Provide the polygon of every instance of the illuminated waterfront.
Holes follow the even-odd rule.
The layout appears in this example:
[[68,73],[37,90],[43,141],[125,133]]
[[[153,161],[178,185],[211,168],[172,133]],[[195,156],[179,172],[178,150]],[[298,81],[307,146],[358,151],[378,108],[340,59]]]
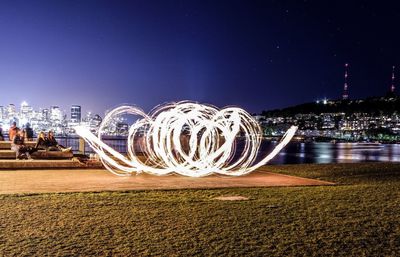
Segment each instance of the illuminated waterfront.
[[[319,142],[303,143],[293,142],[286,146],[286,148],[282,150],[280,154],[271,161],[271,164],[289,164],[312,163],[346,163],[369,162],[383,162],[387,161],[392,162],[400,162],[400,144],[385,144],[369,145],[353,143],[339,143]],[[275,143],[267,143],[266,150]]]
[[[341,143],[319,142],[299,143],[301,142],[290,142],[269,164],[290,164],[313,163],[346,163],[369,162],[400,162],[400,144],[376,144]],[[105,137],[105,142],[118,151],[122,153],[126,152],[126,137]],[[59,137],[59,142],[67,146],[72,146],[74,150],[78,151],[79,145],[79,137]],[[264,141],[261,148],[259,156],[264,156],[277,144],[276,142]],[[93,152],[87,144],[85,150],[88,154]]]

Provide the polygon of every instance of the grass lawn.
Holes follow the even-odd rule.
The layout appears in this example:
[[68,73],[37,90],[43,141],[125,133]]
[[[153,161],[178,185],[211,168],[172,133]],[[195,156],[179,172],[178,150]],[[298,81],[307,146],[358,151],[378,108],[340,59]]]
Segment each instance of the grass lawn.
[[[292,187],[236,189],[148,191],[24,195],[0,195],[0,256],[19,255],[48,255],[52,256],[91,255],[155,255],[182,256],[198,255],[219,256],[319,256],[323,255],[340,256],[400,256],[400,164],[375,164],[288,165],[282,166],[270,166],[270,171],[337,182],[337,186]],[[212,198],[225,195],[239,195],[249,197],[249,201],[219,201]]]

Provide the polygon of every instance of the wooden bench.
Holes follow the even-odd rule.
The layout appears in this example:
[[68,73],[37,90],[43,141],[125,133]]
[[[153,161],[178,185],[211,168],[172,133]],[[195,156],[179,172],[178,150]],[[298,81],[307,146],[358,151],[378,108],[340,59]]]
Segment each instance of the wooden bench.
[[70,160],[30,160],[32,161],[26,160],[0,160],[0,170],[7,170],[30,169],[53,169],[51,170],[58,169],[73,169],[80,168],[78,169],[87,168],[103,168],[99,163],[97,166],[93,166],[87,165],[81,162],[74,158]]
[[[34,153],[30,156],[34,159],[46,159],[50,160],[65,159],[71,159],[73,158],[73,154],[72,152],[50,151],[40,150]],[[0,141],[0,159],[15,159],[16,157],[16,153],[12,150],[11,149],[11,142],[9,141]],[[36,142],[32,141],[29,141],[25,142],[25,146],[34,147],[36,143]]]
[[[51,151],[48,151],[40,150],[31,154],[32,159],[40,159],[51,160],[72,159],[73,157],[73,153],[71,152]],[[16,157],[16,153],[12,150],[0,150],[0,159],[15,159]]]
[[[11,142],[9,141],[0,141],[0,150],[10,150],[11,148]],[[36,143],[35,141],[26,141],[25,144],[27,146],[34,147]]]

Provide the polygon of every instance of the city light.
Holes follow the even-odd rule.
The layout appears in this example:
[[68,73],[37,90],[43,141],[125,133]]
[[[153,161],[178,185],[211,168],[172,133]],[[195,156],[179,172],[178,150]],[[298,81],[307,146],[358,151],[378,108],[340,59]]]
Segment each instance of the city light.
[[[67,113],[58,106],[51,106],[48,108],[39,108],[38,110],[34,110],[27,101],[22,101],[19,110],[15,104],[9,104],[5,106],[0,105],[0,127],[2,127],[3,131],[8,131],[11,123],[16,122],[17,126],[23,128],[29,125],[37,135],[41,131],[47,131],[52,130],[57,135],[65,135],[74,133],[73,128],[78,125],[85,125],[90,126],[92,131],[96,131],[97,130],[102,119],[99,115],[90,113],[82,118],[80,105],[72,105],[70,111],[70,117],[69,119]],[[107,130],[107,133],[113,135],[120,135],[118,131]]]
[[[292,126],[284,135],[278,145],[266,156],[256,163],[262,139],[262,129],[253,117],[243,109],[234,107],[228,107],[220,110],[213,106],[183,101],[185,102],[171,103],[158,106],[148,115],[138,108],[133,106],[123,106],[116,108],[107,114],[102,123],[96,137],[86,126],[79,126],[75,128],[77,134],[83,138],[99,156],[105,167],[114,174],[122,176],[143,172],[156,175],[165,175],[173,173],[193,177],[201,177],[213,174],[218,174],[236,176],[244,175],[264,165],[274,157],[292,138],[297,130],[297,126]],[[141,117],[129,128],[129,133],[127,141],[128,151],[127,158],[100,140],[105,126],[116,117],[129,114]],[[140,159],[136,151],[135,143],[141,140],[143,144],[141,150],[146,158]],[[243,150],[239,151],[237,147],[237,141],[243,139]]]

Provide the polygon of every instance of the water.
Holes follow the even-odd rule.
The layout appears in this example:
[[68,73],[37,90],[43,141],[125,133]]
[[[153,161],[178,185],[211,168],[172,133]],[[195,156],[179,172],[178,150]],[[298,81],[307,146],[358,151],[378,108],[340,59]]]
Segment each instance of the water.
[[[312,163],[346,163],[369,162],[400,162],[400,144],[388,144],[370,145],[354,143],[343,143],[313,142],[309,143],[291,142],[269,163],[272,164],[289,164]],[[103,141],[121,153],[126,153],[126,137],[107,137],[103,139]],[[79,147],[79,137],[64,137],[62,138],[58,138],[59,143],[67,147],[71,146],[74,151],[78,151]],[[276,146],[277,142],[264,141],[260,149],[259,157],[264,157]],[[85,153],[92,153],[92,150],[86,143],[85,148]],[[238,150],[240,153],[240,146],[238,146]]]
[[[312,163],[347,163],[370,162],[400,162],[400,144],[394,144],[367,145],[355,143],[331,143],[317,142],[307,143],[291,142],[269,163],[274,164],[289,164]],[[277,143],[267,142],[260,153],[265,155],[269,149],[271,149]]]

